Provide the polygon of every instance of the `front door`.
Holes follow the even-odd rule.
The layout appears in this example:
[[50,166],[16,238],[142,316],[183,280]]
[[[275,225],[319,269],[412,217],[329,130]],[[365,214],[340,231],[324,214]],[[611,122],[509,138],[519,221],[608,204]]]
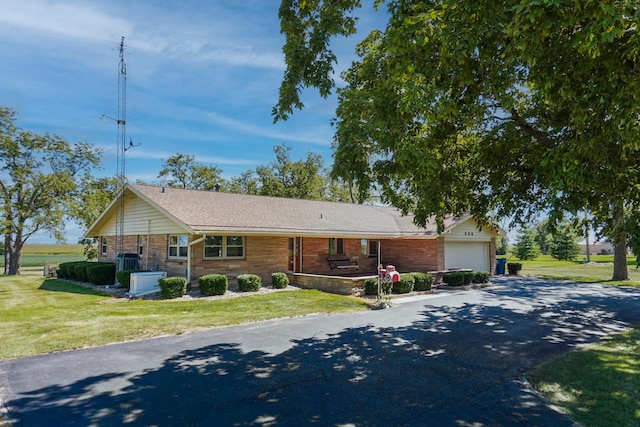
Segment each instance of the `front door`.
[[302,273],[302,237],[296,237],[288,239],[289,266],[289,271],[296,273]]

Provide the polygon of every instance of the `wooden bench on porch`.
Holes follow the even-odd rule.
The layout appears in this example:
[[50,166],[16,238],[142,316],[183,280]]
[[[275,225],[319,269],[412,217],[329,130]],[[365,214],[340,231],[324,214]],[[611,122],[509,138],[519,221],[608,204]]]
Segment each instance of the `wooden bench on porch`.
[[359,265],[358,265],[357,261],[349,259],[347,256],[331,256],[327,259],[331,269],[359,269]]

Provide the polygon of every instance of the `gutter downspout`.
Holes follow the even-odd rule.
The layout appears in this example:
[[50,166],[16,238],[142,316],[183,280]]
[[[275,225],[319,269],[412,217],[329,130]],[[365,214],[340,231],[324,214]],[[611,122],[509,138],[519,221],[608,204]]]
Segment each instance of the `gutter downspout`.
[[148,224],[146,240],[145,257],[145,269],[148,269],[148,261],[150,245],[150,234],[151,220],[148,220]]

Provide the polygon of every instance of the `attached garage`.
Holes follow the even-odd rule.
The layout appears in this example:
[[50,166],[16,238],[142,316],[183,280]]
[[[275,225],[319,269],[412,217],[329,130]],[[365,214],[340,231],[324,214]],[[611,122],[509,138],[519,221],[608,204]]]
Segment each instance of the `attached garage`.
[[485,229],[479,228],[477,224],[473,219],[470,218],[465,221],[448,230],[444,234],[444,260],[446,269],[457,269],[462,268],[477,271],[485,271],[492,272],[492,260],[496,257],[491,255],[491,240],[495,235],[493,231]]
[[471,268],[475,271],[492,271],[489,267],[490,258],[489,255],[489,242],[477,242],[473,241],[465,242],[459,241],[445,242],[445,269]]

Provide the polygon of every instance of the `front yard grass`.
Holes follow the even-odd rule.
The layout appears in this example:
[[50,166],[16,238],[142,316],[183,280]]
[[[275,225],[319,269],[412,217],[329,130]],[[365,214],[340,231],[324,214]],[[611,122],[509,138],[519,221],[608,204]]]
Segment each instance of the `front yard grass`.
[[582,258],[577,261],[559,261],[554,259],[547,255],[542,255],[533,260],[525,260],[521,261],[513,257],[508,258],[508,262],[518,262],[522,263],[523,267],[520,273],[523,276],[533,276],[541,278],[559,280],[567,280],[588,283],[601,283],[609,285],[637,287],[640,288],[640,269],[636,269],[635,257],[628,257],[628,268],[630,281],[612,281],[613,269],[613,255],[596,255],[591,257],[592,263],[590,264],[584,263]]
[[0,359],[7,359],[167,335],[181,334],[211,328],[285,317],[299,316],[315,313],[339,313],[366,309],[366,304],[361,299],[306,290],[286,291],[215,300],[169,301],[134,300],[118,300],[93,289],[61,281],[29,275],[19,276],[0,276]]
[[539,367],[527,377],[535,389],[581,424],[587,427],[594,426],[640,426],[640,331],[636,329],[628,332],[612,336],[600,342],[571,352]]

